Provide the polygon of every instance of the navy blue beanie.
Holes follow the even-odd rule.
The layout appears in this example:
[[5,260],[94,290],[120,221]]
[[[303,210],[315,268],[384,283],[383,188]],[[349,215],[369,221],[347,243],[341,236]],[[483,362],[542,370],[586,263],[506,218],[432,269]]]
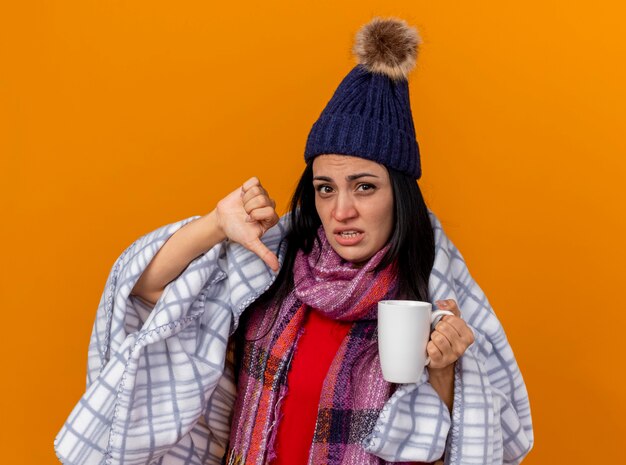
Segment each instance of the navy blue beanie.
[[374,161],[419,179],[421,175],[419,152],[410,105],[407,75],[415,65],[417,50],[420,41],[417,31],[401,20],[375,18],[357,33],[354,50],[359,62],[342,81],[310,131],[305,148],[305,159],[306,163],[319,154],[340,154],[356,156]]

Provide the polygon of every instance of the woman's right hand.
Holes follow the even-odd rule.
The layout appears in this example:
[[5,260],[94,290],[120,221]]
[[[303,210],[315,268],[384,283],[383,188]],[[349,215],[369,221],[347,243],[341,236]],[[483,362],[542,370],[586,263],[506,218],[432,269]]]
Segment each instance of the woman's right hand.
[[258,178],[252,177],[245,182],[242,187],[235,190],[219,202],[215,210],[218,227],[229,240],[236,242],[256,254],[274,271],[278,271],[279,267],[278,258],[260,240],[264,233],[277,223],[279,218],[275,210],[275,201],[270,198],[267,192],[262,186]]

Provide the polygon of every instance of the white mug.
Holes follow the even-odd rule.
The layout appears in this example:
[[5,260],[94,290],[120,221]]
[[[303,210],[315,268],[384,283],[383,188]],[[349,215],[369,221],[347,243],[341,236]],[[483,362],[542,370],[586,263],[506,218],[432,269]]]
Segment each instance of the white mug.
[[378,343],[380,360],[383,376],[386,381],[394,383],[414,383],[418,382],[425,366],[429,364],[430,360],[427,356],[426,349],[430,336],[431,328],[435,326],[444,315],[455,315],[451,312],[446,310],[432,311],[432,304],[428,302],[405,300],[387,300],[378,302]]

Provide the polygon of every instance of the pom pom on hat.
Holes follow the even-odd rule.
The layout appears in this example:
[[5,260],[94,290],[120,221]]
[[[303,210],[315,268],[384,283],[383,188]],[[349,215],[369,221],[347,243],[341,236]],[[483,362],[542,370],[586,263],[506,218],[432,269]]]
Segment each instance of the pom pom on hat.
[[353,51],[357,58],[359,63],[365,67],[371,72],[384,74],[394,80],[401,79],[406,80],[409,73],[415,66],[417,57],[418,48],[421,43],[421,39],[416,29],[409,26],[404,20],[393,18],[375,18],[360,29],[356,35]]
[[360,29],[356,36],[353,50],[359,62],[343,79],[310,131],[305,148],[305,162],[309,162],[320,154],[343,154],[368,159],[418,179],[421,175],[420,154],[413,121],[409,95],[408,73],[415,67],[420,40],[417,30],[407,25],[404,20],[392,18],[387,19],[375,18]]

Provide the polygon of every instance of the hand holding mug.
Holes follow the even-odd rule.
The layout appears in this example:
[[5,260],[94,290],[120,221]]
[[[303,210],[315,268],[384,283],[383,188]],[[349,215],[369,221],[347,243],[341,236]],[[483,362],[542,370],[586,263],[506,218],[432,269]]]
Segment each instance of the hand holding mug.
[[426,348],[427,352],[430,359],[429,370],[446,368],[457,360],[475,340],[473,332],[461,317],[461,313],[454,299],[435,301],[438,309],[450,311],[455,315],[446,315],[436,324]]

